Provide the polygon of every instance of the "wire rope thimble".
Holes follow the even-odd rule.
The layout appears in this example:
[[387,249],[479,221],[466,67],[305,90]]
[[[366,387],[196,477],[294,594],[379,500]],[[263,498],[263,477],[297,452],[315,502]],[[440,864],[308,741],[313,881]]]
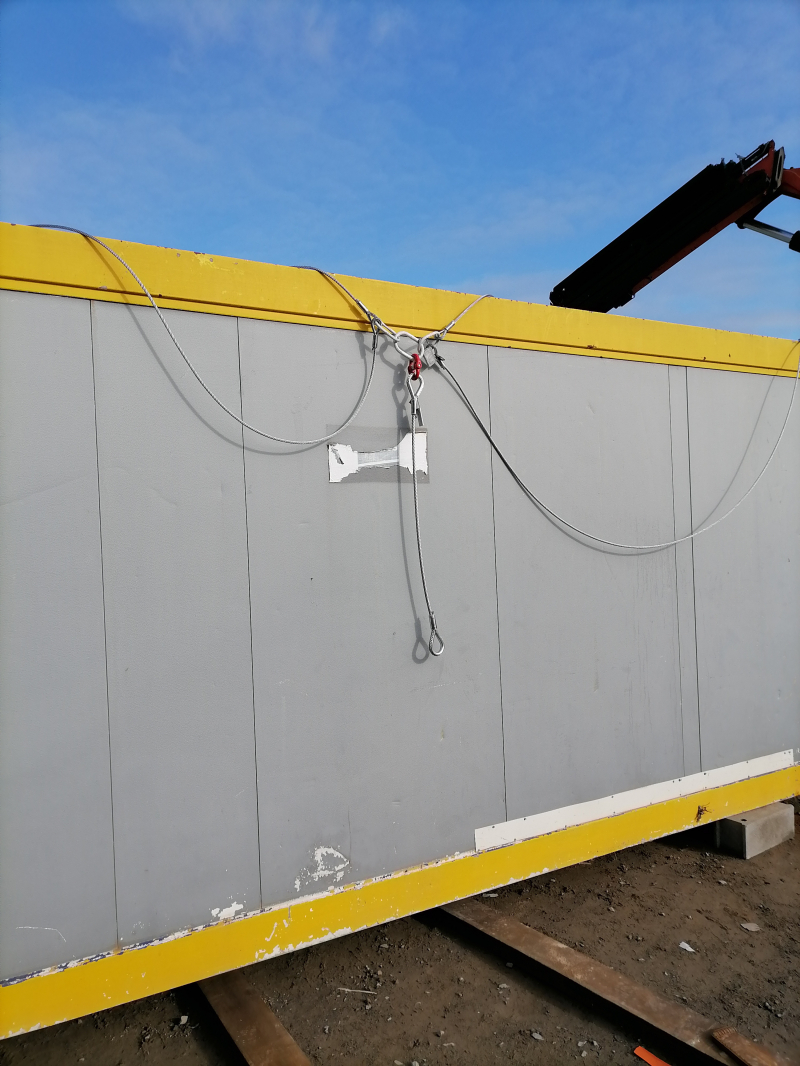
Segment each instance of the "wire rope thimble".
[[[417,406],[419,397],[424,386],[424,379],[421,374],[416,379],[412,374],[410,369],[406,382],[407,388],[410,395],[413,406]],[[416,381],[417,385],[415,389],[412,383]]]
[[[438,630],[434,614],[431,612],[430,617],[431,629],[431,633],[428,644],[429,650],[432,656],[437,657],[441,655],[445,649],[445,643],[441,635]],[[438,650],[434,649],[438,643]]]

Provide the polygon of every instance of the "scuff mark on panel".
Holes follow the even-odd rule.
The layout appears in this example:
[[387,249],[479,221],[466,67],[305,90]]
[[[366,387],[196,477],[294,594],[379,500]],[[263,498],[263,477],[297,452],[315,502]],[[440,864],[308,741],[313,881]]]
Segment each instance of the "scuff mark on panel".
[[53,927],[43,927],[31,926],[25,925],[27,926],[19,926],[15,928],[18,930],[28,930],[49,931],[57,933],[64,943],[67,943],[66,939],[60,931]]
[[[7,1035],[9,1038],[34,1032],[42,1028],[42,1023],[38,1022],[27,1029],[23,1028],[11,1031]],[[62,1021],[66,1021],[68,1019],[65,1018],[50,1024],[57,1025]]]
[[298,893],[302,887],[329,877],[336,883],[342,881],[346,867],[350,864],[349,859],[336,849],[329,846],[320,846],[314,849],[314,866],[303,869],[295,880],[295,888]]
[[242,911],[245,905],[233,902],[230,905],[224,908],[214,908],[211,912],[212,916],[219,921],[223,921],[235,917],[238,911]]

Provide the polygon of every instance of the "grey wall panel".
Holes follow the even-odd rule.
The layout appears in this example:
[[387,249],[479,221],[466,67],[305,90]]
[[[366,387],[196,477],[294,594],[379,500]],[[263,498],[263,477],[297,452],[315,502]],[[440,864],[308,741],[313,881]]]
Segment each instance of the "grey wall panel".
[[100,539],[89,306],[87,301],[0,291],[0,977],[11,977],[115,947],[116,930]]
[[[235,904],[247,912],[260,906],[246,532],[241,430],[208,399],[188,372],[152,311],[99,303],[93,306],[108,652],[115,833],[120,937],[123,943],[139,941],[210,921]],[[236,319],[176,312],[168,314],[173,328],[210,386],[234,409],[240,407]]]
[[[422,402],[429,440],[430,480],[420,486],[422,534],[431,596],[448,650],[437,660],[426,655],[427,627],[414,539],[411,485],[398,480],[329,482],[325,447],[279,455],[250,438],[246,458],[251,564],[262,868],[265,904],[343,883],[474,847],[473,828],[505,817],[504,801],[490,461],[486,444],[445,380],[429,370]],[[250,420],[285,434],[315,435],[333,427],[351,411],[364,378],[364,335],[344,331],[245,321],[240,322],[244,411]],[[407,396],[394,349],[385,348],[372,391],[356,425],[337,438],[356,447],[396,444],[407,412]],[[487,408],[486,349],[449,343],[443,348],[482,410]]]
[[[703,769],[707,769],[800,745],[800,467],[800,404],[795,407],[782,442],[765,476],[744,503],[719,526],[694,540],[698,660]],[[792,381],[747,374],[693,370],[688,371],[693,515],[696,526],[723,513],[746,493],[761,470],[777,438],[790,401]]]
[[[391,472],[329,484],[327,449],[272,446],[220,412],[191,376],[151,310],[0,291],[0,976],[12,976],[472,848],[475,828],[800,745],[800,415],[796,411],[771,469],[747,502],[719,528],[678,549],[634,557],[598,551],[554,528],[514,485],[443,376],[428,370],[422,395],[431,473],[420,485],[422,536],[431,595],[447,647],[442,659],[429,657],[409,479]],[[637,542],[668,540],[738,500],[764,464],[788,405],[792,383],[748,375],[446,343],[442,349],[513,464],[550,505],[594,533]],[[292,437],[323,434],[350,414],[364,379],[369,338],[355,332],[171,312],[172,325],[212,389],[255,424]],[[335,438],[362,450],[392,446],[408,428],[404,365],[391,347],[383,344],[372,393],[355,423]]]
[[[694,571],[694,540],[688,540],[675,546],[676,583],[680,670],[680,695],[685,775],[701,771],[700,734],[696,641]],[[692,533],[692,522],[687,379],[687,368],[671,365],[668,369],[672,455],[673,489],[675,515],[674,534],[676,539]]]
[[[607,555],[581,544],[554,527],[530,503],[499,464],[495,462],[495,508],[508,812],[511,819],[682,775],[684,770],[673,550],[638,557]],[[674,536],[668,377],[666,367],[565,355],[490,349],[492,431],[521,475],[556,511],[595,534],[634,543],[664,541]]]

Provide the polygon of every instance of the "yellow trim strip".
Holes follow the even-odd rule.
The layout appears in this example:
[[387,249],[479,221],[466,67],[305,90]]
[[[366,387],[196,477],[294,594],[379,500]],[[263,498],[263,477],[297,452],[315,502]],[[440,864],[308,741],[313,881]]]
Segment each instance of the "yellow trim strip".
[[[460,321],[449,337],[453,340],[504,347],[791,376],[797,371],[798,345],[792,341],[497,299],[485,300]],[[132,265],[162,307],[348,329],[366,329],[362,315],[334,285],[313,271],[102,238]],[[140,305],[148,302],[122,267],[102,248],[75,234],[0,223],[0,288]],[[344,276],[343,282],[392,328],[404,328],[418,335],[444,326],[469,303],[470,295]]]
[[800,793],[800,765],[770,774],[667,801],[489,851],[464,855],[342,888],[326,895],[276,907],[268,911],[195,930],[168,940],[85,961],[0,987],[0,1038],[70,1019],[186,984],[278,954],[396,919],[506,884],[603,855],[751,809]]

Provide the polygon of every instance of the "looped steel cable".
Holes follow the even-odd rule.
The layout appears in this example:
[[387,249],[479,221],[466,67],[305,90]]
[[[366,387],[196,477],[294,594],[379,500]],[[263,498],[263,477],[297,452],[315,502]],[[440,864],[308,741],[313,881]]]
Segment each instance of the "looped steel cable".
[[[487,295],[478,296],[446,326],[419,338],[405,330],[393,331],[359,299],[335,276],[317,267],[304,266],[300,269],[314,270],[339,287],[362,312],[373,333],[372,358],[368,375],[357,403],[350,416],[334,431],[321,437],[305,440],[283,438],[251,425],[229,408],[208,386],[188,357],[145,284],[123,257],[101,239],[78,228],[56,224],[36,224],[36,228],[55,229],[78,234],[102,247],[119,262],[135,281],[153,308],[171,340],[190,372],[210,398],[241,427],[271,441],[297,447],[310,447],[330,441],[350,425],[361,411],[371,387],[376,366],[378,338],[382,335],[390,339],[398,353],[405,359],[412,358],[409,372],[418,383],[416,393],[408,380],[412,406],[412,471],[416,536],[423,589],[431,627],[431,634],[428,645],[431,655],[438,656],[444,652],[445,644],[438,630],[429,597],[422,553],[419,516],[416,458],[416,425],[422,422],[418,399],[424,384],[421,376],[422,362],[429,348],[436,357],[436,345],[466,313]],[[405,337],[413,343],[413,350],[404,349],[400,341]]]
[[[459,320],[481,301],[487,298],[491,298],[490,294],[483,294],[475,298],[444,327],[418,337],[406,330],[393,330],[375,314],[335,276],[317,267],[302,265],[299,269],[312,270],[324,276],[343,291],[363,313],[373,330],[379,332],[391,340],[397,352],[404,359],[412,358],[416,351],[422,361],[426,359],[426,350],[430,350],[432,357],[425,365],[432,366],[436,355],[436,346],[456,324]],[[413,342],[413,349],[404,349],[400,342],[402,338],[406,338]]]
[[420,375],[416,380],[417,386],[415,390],[413,383],[415,379],[409,374],[406,383],[410,397],[411,413],[412,475],[416,540],[422,585],[431,631],[428,643],[428,648],[432,656],[437,657],[445,651],[445,643],[438,629],[434,612],[431,605],[424,565],[421,538],[419,514],[416,454],[416,431],[417,421],[420,416],[419,397],[424,386],[424,379]]
[[[595,544],[634,553],[658,552],[691,540],[723,522],[750,496],[766,472],[784,436],[794,405],[800,379],[800,359],[796,371],[789,405],[776,441],[758,475],[740,499],[719,518],[681,537],[654,544],[627,544],[600,537],[580,528],[558,514],[527,486],[502,452],[459,383],[437,350],[437,345],[466,313],[490,294],[478,296],[443,328],[418,337],[405,330],[393,331],[335,276],[317,267],[307,266],[300,267],[319,273],[341,289],[361,311],[373,333],[372,361],[368,376],[356,406],[349,418],[330,434],[310,440],[291,440],[268,433],[247,423],[221,401],[206,384],[186,355],[148,289],[126,261],[102,240],[77,228],[52,224],[39,224],[40,228],[48,228],[77,233],[105,248],[132,276],[154,309],[173,343],[196,380],[216,404],[245,429],[275,442],[295,446],[312,446],[329,441],[352,423],[364,405],[371,386],[376,365],[378,337],[387,337],[404,360],[412,358],[414,379],[420,381],[416,392],[409,386],[412,409],[412,457],[416,534],[423,588],[431,625],[429,649],[433,655],[440,655],[445,650],[430,604],[421,548],[416,467],[416,424],[422,422],[418,398],[423,386],[422,366],[435,366],[448,377],[484,435],[523,493],[545,514],[557,524]],[[401,342],[404,337],[413,342],[414,350],[405,349]],[[439,651],[432,649],[435,642],[439,643]]]
[[[412,475],[416,540],[423,591],[431,629],[428,648],[432,656],[438,657],[445,651],[445,643],[438,629],[435,614],[431,605],[424,565],[420,526],[416,453],[416,432],[418,423],[422,424],[419,396],[424,385],[422,374],[423,367],[435,365],[438,357],[437,345],[465,314],[490,294],[484,294],[474,299],[442,329],[432,331],[419,337],[406,330],[393,330],[371,311],[335,276],[314,267],[303,268],[316,270],[342,289],[367,318],[375,333],[379,332],[391,340],[395,349],[407,365],[407,384],[411,405]],[[411,346],[404,346],[403,340],[411,342]],[[412,381],[418,383],[415,391]]]
[[106,249],[124,267],[137,283],[155,311],[184,362],[194,377],[207,394],[218,406],[241,426],[259,436],[278,443],[299,447],[308,447],[318,445],[329,441],[352,423],[364,405],[373,380],[377,359],[378,330],[375,324],[380,321],[366,309],[356,298],[351,296],[367,316],[373,331],[372,358],[369,372],[358,401],[350,416],[333,432],[317,438],[306,440],[299,440],[283,438],[251,425],[240,417],[223,402],[208,386],[187,356],[148,289],[125,259],[111,248],[101,239],[82,230],[72,227],[53,224],[36,224],[36,228],[56,229],[76,233]]
[[[800,358],[794,379],[790,401],[777,439],[758,475],[747,490],[732,507],[717,519],[692,531],[688,534],[664,542],[646,545],[622,543],[600,537],[580,528],[561,516],[551,508],[527,486],[498,446],[489,430],[484,424],[459,382],[445,364],[444,357],[436,352],[436,363],[439,370],[448,376],[456,389],[458,394],[497,455],[523,493],[544,513],[556,523],[596,544],[618,549],[634,554],[659,552],[692,540],[723,522],[750,496],[766,472],[783,438],[794,405],[800,379]],[[800,345],[798,340],[792,347]]]

